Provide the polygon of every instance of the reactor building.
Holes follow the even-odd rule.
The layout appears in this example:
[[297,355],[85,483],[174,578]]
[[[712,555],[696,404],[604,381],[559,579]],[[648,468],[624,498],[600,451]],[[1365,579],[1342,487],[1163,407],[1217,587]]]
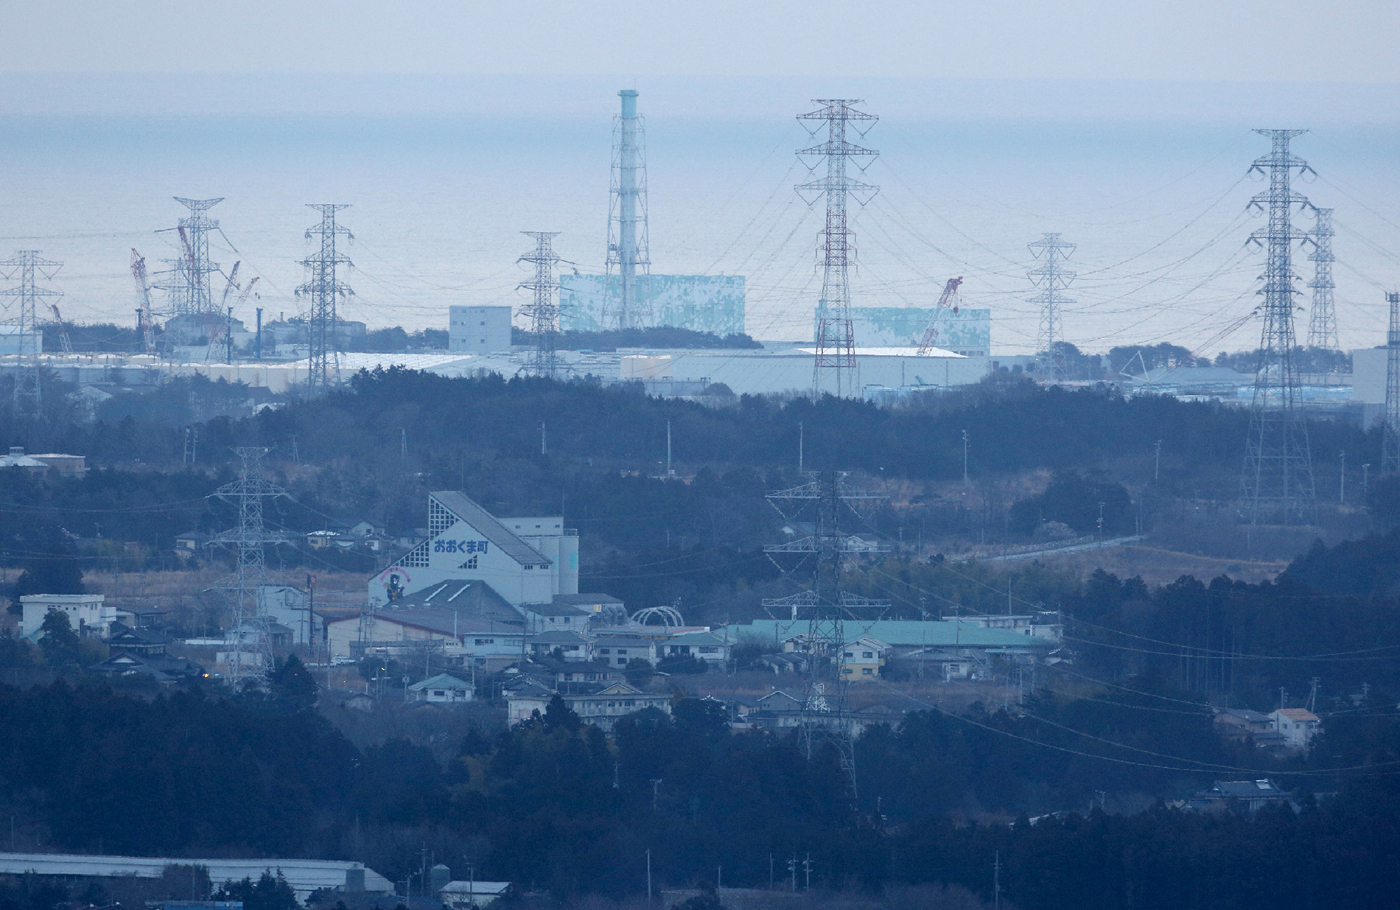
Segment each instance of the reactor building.
[[744,276],[652,274],[650,258],[644,123],[637,109],[637,90],[620,90],[621,110],[614,123],[606,268],[604,274],[560,275],[560,327],[562,331],[599,331],[666,326],[724,335],[744,332],[745,283]]

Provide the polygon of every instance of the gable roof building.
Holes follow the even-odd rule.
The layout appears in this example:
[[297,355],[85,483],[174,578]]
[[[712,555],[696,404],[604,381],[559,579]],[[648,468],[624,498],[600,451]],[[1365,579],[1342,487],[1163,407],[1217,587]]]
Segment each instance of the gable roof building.
[[372,579],[367,589],[370,604],[385,605],[444,581],[480,580],[513,607],[528,603],[550,603],[555,595],[578,593],[577,532],[563,527],[563,517],[498,519],[460,491],[436,491],[429,494],[429,537]]

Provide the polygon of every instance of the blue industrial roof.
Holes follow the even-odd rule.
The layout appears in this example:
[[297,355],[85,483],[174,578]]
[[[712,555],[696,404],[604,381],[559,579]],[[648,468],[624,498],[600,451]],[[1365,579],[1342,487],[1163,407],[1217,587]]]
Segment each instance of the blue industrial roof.
[[[1027,648],[1050,649],[1056,646],[1052,641],[1003,629],[986,628],[970,620],[913,621],[881,620],[871,623],[845,622],[846,633],[858,637],[872,637],[891,646],[1005,648]],[[795,636],[807,634],[810,627],[808,619],[791,620],[755,620],[750,623],[727,626],[727,632],[731,640],[754,638],[766,641],[782,641]]]

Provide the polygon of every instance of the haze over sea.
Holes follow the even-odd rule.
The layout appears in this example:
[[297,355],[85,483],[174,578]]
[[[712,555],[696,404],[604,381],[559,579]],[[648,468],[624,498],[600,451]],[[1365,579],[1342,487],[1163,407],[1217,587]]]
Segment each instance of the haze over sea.
[[[0,75],[0,252],[33,248],[66,264],[56,280],[69,321],[133,323],[135,296],[128,267],[132,247],[153,261],[176,256],[178,237],[165,232],[185,210],[170,197],[225,197],[212,212],[224,229],[210,246],[226,271],[241,258],[243,278],[258,274],[265,318],[296,314],[312,202],[347,202],[355,296],[340,312],[372,326],[445,327],[448,304],[518,302],[526,230],[560,230],[555,249],[581,271],[601,271],[605,249],[610,151],[617,88],[637,87],[647,127],[652,267],[656,273],[728,273],[748,276],[748,332],[761,339],[807,339],[820,282],[815,249],[823,218],[791,189],[809,176],[793,152],[814,142],[795,118],[817,97],[859,97],[881,120],[861,143],[881,152],[865,176],[881,193],[852,219],[860,261],[852,290],[855,305],[930,305],[949,276],[964,275],[962,305],[992,308],[994,353],[1029,353],[1037,333],[1026,244],[1050,230],[1077,244],[1065,337],[1089,352],[1127,343],[1173,341],[1206,355],[1256,345],[1255,293],[1263,255],[1245,242],[1265,221],[1245,208],[1262,184],[1245,172],[1270,146],[1254,127],[1310,128],[1292,147],[1319,175],[1296,186],[1317,205],[1334,208],[1338,316],[1344,348],[1384,343],[1384,290],[1400,286],[1400,90],[1395,86],[780,78],[349,77]],[[1312,269],[1305,252],[1294,260],[1305,308]]]

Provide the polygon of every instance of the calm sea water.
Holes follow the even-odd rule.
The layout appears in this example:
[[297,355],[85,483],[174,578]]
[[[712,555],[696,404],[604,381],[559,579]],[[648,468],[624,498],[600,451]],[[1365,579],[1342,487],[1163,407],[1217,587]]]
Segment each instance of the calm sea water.
[[[319,217],[304,203],[345,202],[356,297],[342,313],[373,325],[444,326],[450,303],[518,302],[526,230],[560,230],[556,250],[582,272],[601,269],[605,249],[611,133],[608,117],[448,113],[412,115],[120,115],[23,113],[0,116],[0,245],[37,250],[66,264],[56,280],[67,319],[130,322],[136,299],[127,267],[132,247],[154,260],[176,256],[175,234],[156,235],[184,212],[171,196],[225,197],[213,211],[224,231],[211,245],[225,270],[241,259],[243,276],[259,275],[266,318],[303,309],[293,295],[311,246],[303,234]],[[963,275],[963,305],[992,307],[994,351],[1029,352],[1039,321],[1028,279],[1029,243],[1050,230],[1077,244],[1064,319],[1067,339],[1095,352],[1122,343],[1173,341],[1206,353],[1254,346],[1258,328],[1248,320],[1263,256],[1244,244],[1264,222],[1245,207],[1262,185],[1245,171],[1269,146],[1243,117],[1147,123],[911,116],[881,121],[862,142],[882,153],[864,175],[880,194],[852,216],[859,256],[852,292],[856,305],[929,305],[950,276]],[[822,217],[791,189],[809,175],[793,151],[813,142],[795,118],[670,112],[647,117],[651,250],[654,272],[744,274],[749,282],[749,333],[766,340],[804,338],[820,283],[815,248]],[[1320,178],[1298,187],[1318,205],[1335,207],[1338,316],[1345,346],[1378,345],[1386,327],[1381,291],[1400,282],[1400,126],[1392,123],[1328,125],[1295,140],[1294,151],[1312,164]],[[1306,283],[1313,266],[1301,254],[1296,268]]]

